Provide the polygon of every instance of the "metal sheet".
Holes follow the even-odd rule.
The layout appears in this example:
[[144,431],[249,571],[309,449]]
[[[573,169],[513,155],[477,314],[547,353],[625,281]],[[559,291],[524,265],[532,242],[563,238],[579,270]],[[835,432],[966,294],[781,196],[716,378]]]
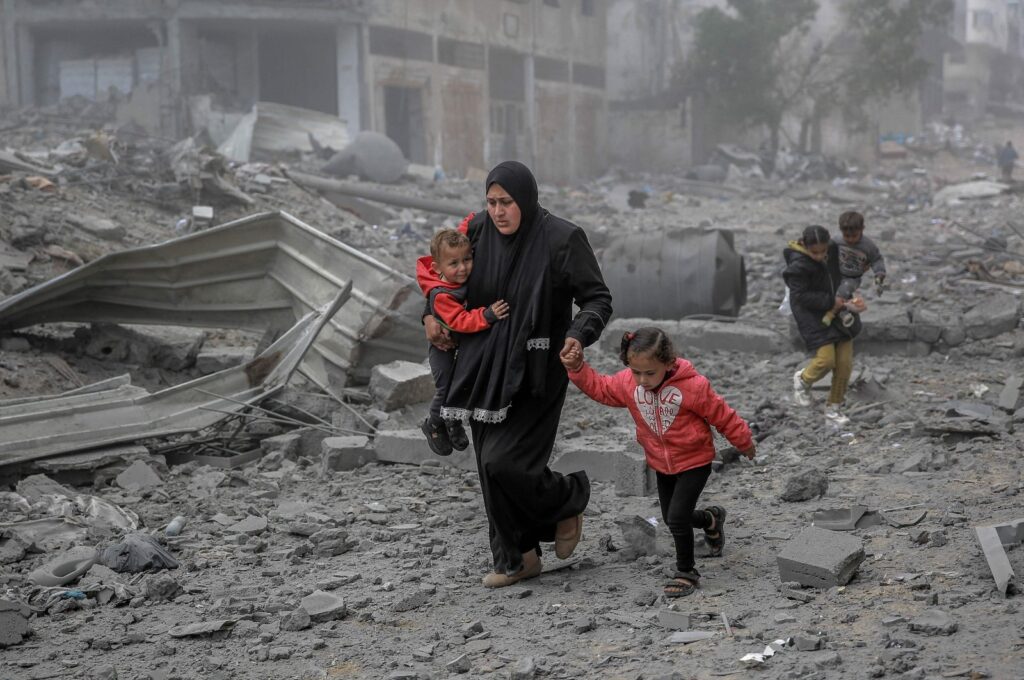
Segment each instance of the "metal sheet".
[[371,366],[397,359],[420,361],[425,355],[425,340],[419,320],[423,307],[422,296],[413,279],[283,212],[258,214],[160,244],[110,254],[0,302],[0,331],[49,322],[100,322],[246,329],[259,332],[288,328],[309,311],[330,301],[347,283],[353,283],[352,298],[322,332],[302,368],[327,384],[367,381]]
[[117,443],[200,430],[280,390],[286,383],[329,320],[350,296],[352,286],[345,286],[328,305],[306,315],[269,347],[250,362],[151,394],[139,394],[121,386],[95,393],[66,395],[0,408],[0,465],[16,464],[58,454],[85,450]]

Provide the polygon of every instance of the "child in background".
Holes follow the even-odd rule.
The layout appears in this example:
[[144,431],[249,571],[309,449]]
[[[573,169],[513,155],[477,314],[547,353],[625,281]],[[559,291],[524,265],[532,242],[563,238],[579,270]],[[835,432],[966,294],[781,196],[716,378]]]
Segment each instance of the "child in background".
[[[430,245],[431,255],[419,258],[417,262],[417,280],[428,300],[430,311],[445,328],[456,333],[473,333],[485,330],[508,315],[509,307],[502,299],[487,307],[467,310],[465,305],[467,281],[473,268],[473,257],[470,242],[466,234],[453,229],[445,229],[435,233]],[[433,452],[441,456],[449,455],[453,448],[460,451],[465,450],[470,442],[461,421],[445,422],[441,417],[441,409],[446,399],[457,349],[442,351],[430,344],[428,351],[428,358],[436,390],[428,415],[421,427]]]
[[837,263],[838,245],[833,241],[827,229],[819,225],[805,227],[799,240],[790,242],[783,252],[786,265],[783,275],[790,297],[790,307],[800,334],[807,348],[814,356],[805,368],[798,369],[793,377],[793,401],[800,406],[811,406],[811,386],[832,371],[832,384],[825,411],[826,421],[834,427],[846,426],[850,420],[841,411],[852,369],[853,357],[853,337],[859,329],[857,325],[847,328],[836,322],[824,327],[820,322],[823,313],[830,311],[834,314],[848,304],[857,312],[864,312],[865,306],[860,297],[850,301],[836,294],[837,282],[841,279]]
[[664,588],[665,596],[671,598],[691,595],[699,585],[700,574],[695,566],[693,528],[703,528],[712,557],[720,555],[724,545],[725,508],[712,506],[696,510],[696,504],[710,474],[715,451],[711,426],[715,426],[748,460],[754,457],[756,450],[748,424],[711,388],[708,380],[696,371],[690,362],[678,357],[669,338],[659,328],[647,327],[623,335],[620,347],[620,358],[627,368],[611,376],[599,374],[585,362],[581,350],[573,349],[559,356],[573,383],[592,399],[609,406],[628,408],[636,423],[638,441],[645,452],[648,465],[655,470],[662,516],[673,537],[676,550],[676,572]]
[[[839,226],[842,234],[841,238],[833,238],[833,242],[838,246],[838,267],[842,278],[835,295],[849,301],[856,297],[856,290],[860,287],[863,274],[870,269],[874,272],[876,289],[880,293],[883,289],[886,273],[884,258],[876,244],[869,238],[864,235],[864,219],[861,213],[853,211],[846,211],[839,216]],[[839,311],[840,322],[847,328],[855,322],[855,316],[845,307]],[[833,312],[829,311],[822,318],[823,325],[830,325],[834,316]]]

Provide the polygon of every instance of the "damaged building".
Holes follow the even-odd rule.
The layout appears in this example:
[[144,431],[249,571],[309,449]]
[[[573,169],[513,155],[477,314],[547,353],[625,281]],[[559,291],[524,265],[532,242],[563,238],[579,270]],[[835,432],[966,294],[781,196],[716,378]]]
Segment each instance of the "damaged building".
[[206,129],[216,145],[225,140],[240,118],[262,100],[335,115],[346,122],[350,137],[362,129],[383,132],[395,141],[410,161],[461,175],[503,159],[517,158],[532,165],[548,181],[562,181],[603,172],[606,157],[605,8],[601,0],[462,0],[446,3],[443,13],[430,1],[306,0],[302,2],[243,0],[216,2],[152,0],[85,3],[69,0],[4,0],[0,7],[0,108],[47,106],[74,97],[116,105],[118,123],[134,123],[151,134],[177,138]]

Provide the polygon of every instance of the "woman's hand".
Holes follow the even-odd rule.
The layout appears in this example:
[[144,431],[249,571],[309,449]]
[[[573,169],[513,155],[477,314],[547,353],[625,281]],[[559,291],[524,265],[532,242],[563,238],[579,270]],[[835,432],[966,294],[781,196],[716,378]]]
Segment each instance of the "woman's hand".
[[559,356],[560,359],[566,369],[571,372],[575,372],[582,368],[583,362],[583,349],[581,344],[576,338],[567,337]]
[[832,313],[838,313],[845,306],[847,301],[843,298],[836,296],[834,299],[834,305],[832,309]]
[[448,351],[455,347],[455,343],[451,338],[449,331],[437,321],[437,319],[430,315],[423,317],[423,323],[428,341],[436,348],[443,351]]

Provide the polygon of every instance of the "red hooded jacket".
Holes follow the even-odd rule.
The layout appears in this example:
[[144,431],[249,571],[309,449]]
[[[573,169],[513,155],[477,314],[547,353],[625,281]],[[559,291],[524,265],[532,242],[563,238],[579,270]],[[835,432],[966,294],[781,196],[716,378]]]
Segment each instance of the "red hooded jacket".
[[675,474],[708,464],[714,459],[715,449],[710,426],[714,427],[726,437],[733,446],[742,451],[749,449],[753,442],[751,432],[747,424],[712,388],[707,378],[697,372],[689,361],[678,358],[674,369],[655,393],[635,384],[631,371],[627,368],[611,376],[600,374],[585,362],[578,372],[568,372],[572,382],[591,398],[608,406],[628,408],[637,425],[636,439],[645,451],[648,466],[664,474]]

